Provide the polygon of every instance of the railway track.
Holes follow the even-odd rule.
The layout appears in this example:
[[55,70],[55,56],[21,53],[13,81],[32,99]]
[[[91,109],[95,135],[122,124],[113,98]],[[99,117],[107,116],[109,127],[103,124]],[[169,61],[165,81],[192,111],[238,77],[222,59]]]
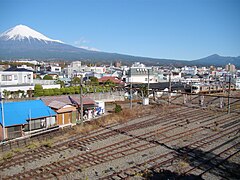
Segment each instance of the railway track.
[[[115,136],[124,132],[125,133],[144,127],[147,128],[145,127],[153,126],[159,123],[163,123],[162,126],[164,126],[168,125],[165,129],[170,127],[173,127],[172,128],[168,130],[171,130],[176,128],[171,126],[174,124],[175,125],[180,122],[186,117],[190,117],[193,116],[195,117],[195,121],[197,121],[202,118],[207,116],[208,115],[204,115],[201,111],[197,113],[192,111],[196,111],[196,109],[192,109],[186,113],[181,112],[183,113],[178,112],[178,114],[173,116],[169,115],[163,117],[153,118],[145,120],[139,123],[135,123],[131,125],[122,128],[114,129],[112,128],[116,126],[116,125],[104,127],[103,129],[96,131],[98,132],[91,133],[86,137],[82,136],[66,142],[57,145],[50,149],[45,147],[40,148],[35,150],[32,154],[32,151],[24,155],[26,156],[20,156],[13,159],[8,163],[7,161],[5,164],[0,165],[0,170],[1,170],[14,164],[19,164],[24,163],[27,161],[31,161],[35,159],[39,159],[45,156],[48,156],[54,153],[65,150],[69,148],[80,147],[84,147],[89,144],[109,138],[111,136]],[[107,129],[111,130],[110,131],[94,135],[94,133],[98,133]],[[184,116],[180,118],[179,118],[182,114]],[[173,112],[176,113],[176,111]],[[183,125],[178,125],[181,126]]]
[[[230,134],[236,132],[239,127],[240,118],[236,115],[229,116],[224,114],[218,115],[212,112],[203,113],[203,110],[193,109],[188,112],[179,112],[180,115],[165,115],[161,117],[154,117],[137,123],[133,122],[129,125],[118,125],[114,124],[113,126],[105,127],[97,131],[97,134],[92,133],[88,136],[79,138],[57,145],[50,149],[45,148],[46,152],[43,153],[39,152],[33,153],[21,159],[21,157],[16,157],[13,164],[9,162],[0,166],[0,170],[5,170],[10,167],[15,166],[22,166],[23,163],[30,163],[37,160],[66,149],[75,149],[81,151],[86,144],[95,143],[106,139],[110,136],[118,136],[120,135],[125,137],[125,139],[96,149],[91,150],[88,152],[83,152],[75,156],[62,160],[61,160],[28,170],[26,170],[22,173],[17,173],[11,176],[7,175],[3,176],[3,179],[27,179],[31,177],[43,179],[59,177],[74,172],[80,172],[85,169],[126,157],[149,150],[153,148],[159,147],[167,149],[171,155],[174,151],[174,147],[180,139],[184,137],[193,136],[201,132],[216,126],[216,122],[227,132]],[[228,136],[221,131],[211,136],[208,136],[209,139],[204,138],[185,145],[184,147],[196,146],[195,148],[203,147],[211,142],[215,141],[223,135]],[[158,127],[146,133],[141,133],[139,134],[135,132],[139,129],[149,128]],[[165,137],[161,134],[173,131],[173,130],[177,132]],[[171,158],[163,157],[163,161],[169,162]],[[194,124],[195,125],[191,128],[183,130],[190,124]],[[172,145],[168,147],[167,142]],[[183,109],[188,110],[188,108],[183,108]],[[231,129],[235,131],[230,132]],[[186,122],[186,116],[188,119]]]
[[[166,163],[172,165],[174,160],[178,160],[180,155],[180,157],[186,157],[186,153],[188,155],[199,148],[206,146],[219,139],[231,135],[229,134],[234,134],[238,129],[239,128],[231,129],[233,128],[229,128],[225,130],[225,133],[220,132],[211,136],[203,138],[194,142],[190,143],[179,149],[175,149],[170,152],[163,154],[160,155],[154,158],[144,162],[138,164],[132,167],[119,171],[107,176],[100,178],[103,179],[114,179],[125,178],[146,172],[149,170],[158,170],[162,168],[163,166],[167,167]],[[183,173],[188,174],[198,168],[208,162],[210,160],[205,160],[206,162],[198,165],[192,168],[185,172]],[[199,177],[204,174],[208,171],[206,169],[204,172],[198,174]],[[236,155],[236,153],[234,153],[228,156],[228,157]],[[239,145],[239,143],[232,146],[230,147],[235,147]],[[212,166],[208,169],[210,170],[215,167]],[[204,153],[207,153],[213,151],[212,149],[207,152]],[[196,158],[195,155],[189,155],[191,156],[195,158]],[[236,136],[235,138],[232,139],[236,139]],[[221,146],[220,144],[219,149]],[[217,157],[217,155],[214,156]],[[231,149],[233,148],[228,148]]]

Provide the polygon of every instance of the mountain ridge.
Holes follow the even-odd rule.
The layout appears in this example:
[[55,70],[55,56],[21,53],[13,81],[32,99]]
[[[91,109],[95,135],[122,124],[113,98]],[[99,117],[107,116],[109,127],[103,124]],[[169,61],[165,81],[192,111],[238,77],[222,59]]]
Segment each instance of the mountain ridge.
[[142,62],[148,65],[172,65],[176,66],[193,65],[201,65],[205,66],[212,65],[223,66],[229,63],[235,64],[238,67],[240,67],[240,56],[236,57],[226,57],[215,54],[199,59],[190,61],[184,60],[167,59],[159,58],[155,58],[135,56],[116,53],[110,53],[106,52],[94,51],[89,50],[72,46],[64,43],[62,41],[51,39],[40,33],[24,25],[19,25],[6,31],[0,35],[0,59],[4,60],[15,59],[34,59],[49,60],[53,59],[64,60],[79,60],[97,62],[104,62],[109,63],[115,61],[121,61],[126,64],[130,64],[136,61]]

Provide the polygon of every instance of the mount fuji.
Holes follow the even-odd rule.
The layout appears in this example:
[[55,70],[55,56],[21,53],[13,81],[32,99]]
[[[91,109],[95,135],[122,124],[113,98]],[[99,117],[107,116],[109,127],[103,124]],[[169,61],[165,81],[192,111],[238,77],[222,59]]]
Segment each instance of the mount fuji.
[[59,60],[75,60],[90,61],[94,63],[108,63],[115,61],[121,61],[127,64],[131,64],[134,62],[139,61],[149,65],[169,65],[169,64],[177,66],[190,65],[224,65],[227,63],[232,63],[240,67],[240,57],[225,57],[217,55],[213,55],[208,57],[196,60],[191,61],[187,61],[167,59],[160,59],[144,57],[133,56],[121,54],[113,53],[109,53],[89,50],[72,46],[65,43],[59,40],[55,40],[48,37],[24,25],[18,25],[0,34],[0,60],[7,60],[24,59]]
[[88,53],[93,53],[84,49],[75,47],[64,43],[62,41],[58,40],[51,39],[40,33],[24,25],[18,25],[4,32],[0,36],[0,59],[16,59],[20,58],[37,59],[63,59],[80,58],[82,53],[84,58]]
[[114,53],[109,53],[89,50],[72,46],[65,43],[59,40],[55,40],[48,37],[24,25],[18,25],[0,34],[0,60],[3,59],[9,60],[10,59],[14,60],[17,59],[31,59],[54,60],[82,60],[94,62],[104,62],[109,63],[115,61],[121,61],[130,64],[133,62],[139,61],[144,62],[148,64],[169,64],[169,63],[176,64],[183,64],[180,61],[174,60],[161,59],[161,62],[159,63],[159,59],[126,55]]
[[32,41],[41,41],[47,44],[53,42],[64,43],[58,40],[55,40],[51,39],[36,31],[24,25],[18,25],[6,31],[0,35],[0,40],[11,41],[17,41],[15,40],[22,41],[29,41],[30,44],[31,42]]

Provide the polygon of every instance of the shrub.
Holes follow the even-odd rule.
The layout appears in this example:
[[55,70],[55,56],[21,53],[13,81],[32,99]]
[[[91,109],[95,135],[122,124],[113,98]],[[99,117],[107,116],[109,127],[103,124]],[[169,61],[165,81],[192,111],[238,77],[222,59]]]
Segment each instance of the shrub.
[[70,87],[69,90],[70,90],[70,94],[75,94],[75,88],[74,87]]
[[50,96],[50,92],[49,89],[45,89],[43,90],[44,96]]
[[53,77],[49,75],[45,75],[43,78],[43,80],[53,80]]
[[55,88],[54,90],[54,94],[57,95],[59,95],[63,93],[59,90],[61,89]]
[[122,111],[122,109],[121,105],[116,104],[115,109],[114,108],[115,113],[118,113]]

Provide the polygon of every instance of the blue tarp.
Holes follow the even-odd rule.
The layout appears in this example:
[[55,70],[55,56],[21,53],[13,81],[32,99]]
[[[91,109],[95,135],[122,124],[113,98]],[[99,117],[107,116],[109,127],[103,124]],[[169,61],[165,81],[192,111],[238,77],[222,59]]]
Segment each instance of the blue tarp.
[[[40,100],[31,100],[29,101],[13,102],[9,102],[3,103],[4,117],[5,126],[11,126],[21,124],[26,124],[28,119],[35,119],[43,117],[55,116],[56,114],[52,109],[47,106]],[[0,122],[2,125],[2,106],[0,103]]]

